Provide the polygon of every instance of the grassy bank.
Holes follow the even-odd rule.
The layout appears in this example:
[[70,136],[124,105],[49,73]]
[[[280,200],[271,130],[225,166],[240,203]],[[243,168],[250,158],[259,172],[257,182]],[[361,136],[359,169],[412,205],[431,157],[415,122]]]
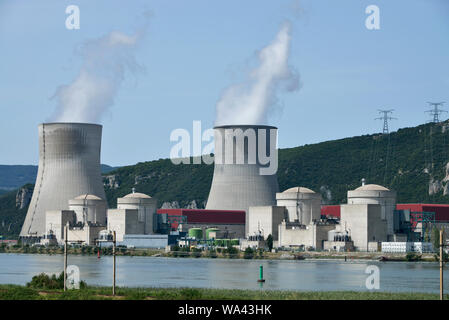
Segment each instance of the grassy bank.
[[274,291],[268,290],[238,290],[216,289],[172,288],[118,288],[116,296],[112,296],[110,287],[88,287],[84,289],[66,291],[37,289],[14,285],[0,285],[0,300],[227,300],[231,299],[236,300],[435,300],[439,299],[439,294],[415,293],[360,292],[349,291],[321,292]]

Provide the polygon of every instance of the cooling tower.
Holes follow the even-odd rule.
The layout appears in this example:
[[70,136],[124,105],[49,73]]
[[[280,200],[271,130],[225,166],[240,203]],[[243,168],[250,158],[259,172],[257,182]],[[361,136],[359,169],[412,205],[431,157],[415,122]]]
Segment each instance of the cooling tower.
[[[276,205],[275,195],[279,190],[276,171],[277,171],[277,128],[272,126],[254,125],[229,125],[214,127],[215,149],[215,161],[213,178],[206,209],[245,210],[247,213],[250,206],[272,206]],[[267,155],[271,157],[271,162],[267,163]]]
[[20,235],[21,237],[34,236],[38,237],[45,233],[45,215],[47,210],[69,210],[69,200],[85,194],[94,195],[106,200],[101,174],[100,158],[102,126],[97,124],[75,123],[45,123],[39,125],[39,160],[38,173],[31,202]]

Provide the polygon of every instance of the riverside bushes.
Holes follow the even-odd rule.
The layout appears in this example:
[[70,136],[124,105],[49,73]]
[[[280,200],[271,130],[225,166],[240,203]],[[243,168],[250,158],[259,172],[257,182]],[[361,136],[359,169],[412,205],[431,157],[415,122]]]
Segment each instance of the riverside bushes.
[[[50,276],[44,273],[41,273],[35,276],[33,276],[31,282],[29,282],[25,285],[29,288],[40,289],[54,290],[52,289],[64,289],[64,272],[61,272],[58,277],[54,274]],[[86,287],[86,283],[84,281],[80,281],[80,289],[82,289]]]

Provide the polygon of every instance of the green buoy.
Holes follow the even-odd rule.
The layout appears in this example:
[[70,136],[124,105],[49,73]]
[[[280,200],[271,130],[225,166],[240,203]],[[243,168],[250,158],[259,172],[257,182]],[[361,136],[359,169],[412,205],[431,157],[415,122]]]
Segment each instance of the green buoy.
[[265,279],[263,279],[263,267],[264,266],[260,265],[259,272],[259,278],[257,282],[265,282]]

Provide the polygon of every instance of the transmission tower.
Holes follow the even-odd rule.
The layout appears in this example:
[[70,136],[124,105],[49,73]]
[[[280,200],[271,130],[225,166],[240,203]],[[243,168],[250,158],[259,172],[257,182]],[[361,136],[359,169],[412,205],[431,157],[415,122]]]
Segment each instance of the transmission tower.
[[383,114],[383,116],[378,118],[375,118],[375,120],[383,120],[383,134],[389,134],[389,132],[388,121],[391,120],[395,119],[396,120],[398,118],[391,117],[388,115],[394,111],[394,109],[386,110],[380,110],[380,109],[378,110],[380,114]]
[[429,114],[433,115],[433,122],[435,123],[439,123],[439,115],[443,113],[444,112],[448,112],[444,110],[439,108],[439,106],[441,106],[446,102],[426,102],[430,105],[433,106],[433,109],[425,111],[427,113],[431,113]]

